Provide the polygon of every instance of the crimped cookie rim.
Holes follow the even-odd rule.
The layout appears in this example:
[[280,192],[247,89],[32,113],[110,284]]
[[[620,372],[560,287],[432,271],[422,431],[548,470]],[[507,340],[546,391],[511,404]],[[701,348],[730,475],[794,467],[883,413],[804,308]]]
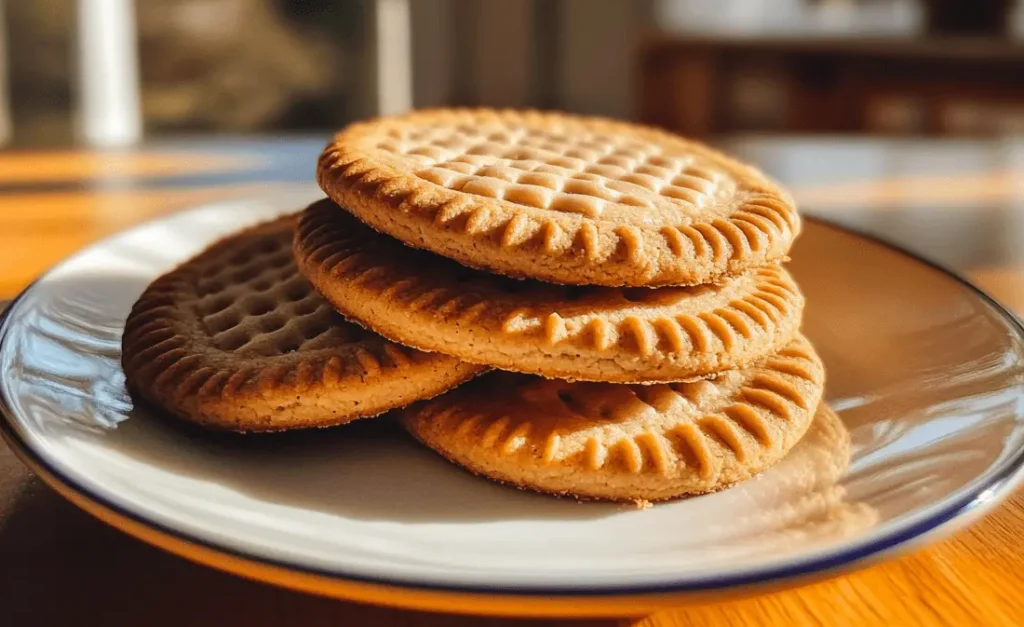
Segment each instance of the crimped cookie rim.
[[[813,415],[821,398],[810,399],[789,386],[788,393],[800,396],[799,402],[777,391],[779,387],[786,388],[779,381],[758,381],[761,371],[784,374],[788,377],[795,377],[812,385],[813,396],[820,396],[824,388],[824,367],[820,357],[806,338],[800,336],[781,351],[767,357],[744,369],[750,382],[740,389],[736,399],[729,399],[726,407],[692,419],[685,411],[675,423],[656,428],[652,427],[635,437],[640,437],[648,434],[663,435],[685,424],[692,424],[724,412],[726,408],[736,405],[752,408],[759,407],[788,424],[792,421],[790,417],[782,417],[776,401],[770,401],[763,395],[744,397],[751,390],[762,390],[792,405],[806,414]],[[429,410],[448,401],[448,408],[459,405],[461,395],[474,392],[454,390],[449,394],[408,408],[402,413],[410,420],[429,420]],[[807,366],[807,372],[795,373],[795,368],[777,366],[779,362],[800,362]],[[514,435],[515,427],[529,421],[524,419],[504,429]],[[632,388],[645,388],[641,385],[626,385],[634,397],[641,398]],[[755,441],[761,442],[757,435],[748,429],[747,434],[754,436]],[[736,425],[739,420],[730,416],[724,417]],[[533,450],[532,446],[525,446],[515,450]],[[636,446],[641,453],[645,450],[643,446]],[[712,379],[706,382],[714,387],[715,383]],[[639,466],[643,468],[649,466],[645,462]],[[665,415],[665,411],[659,411],[659,415]],[[645,406],[649,404],[641,399]],[[615,445],[626,439],[622,438]]]
[[[590,321],[568,333],[564,319],[553,311],[532,331],[544,331],[544,339],[478,325],[479,318],[495,306],[492,297],[510,298],[497,283],[509,280],[495,277],[493,284],[475,285],[470,296],[453,281],[433,281],[436,271],[426,278],[402,271],[416,259],[370,259],[368,269],[351,264],[354,277],[346,278],[351,260],[375,255],[371,250],[351,252],[342,235],[346,219],[364,229],[364,224],[329,209],[330,199],[311,204],[301,216],[295,232],[295,251],[299,267],[316,290],[348,318],[398,343],[423,350],[456,354],[460,360],[516,371],[577,380],[644,383],[702,378],[726,366],[679,375],[680,365],[656,377],[654,365],[635,368],[633,375],[608,372],[597,375],[585,372],[561,373],[555,367],[529,368],[514,362],[498,363],[480,355],[481,350],[456,350],[426,333],[411,335],[395,334],[384,316],[377,316],[373,324],[350,305],[357,292],[372,292],[379,302],[401,303],[402,320],[441,330],[461,327],[467,340],[470,336],[516,353],[524,352],[556,358],[559,352],[582,350],[595,357],[613,350],[618,357],[646,359],[652,362],[684,355],[726,361],[729,367],[742,367],[761,358],[763,354],[744,356],[743,343],[752,338],[768,338],[777,349],[786,346],[796,334],[804,302],[795,280],[781,265],[773,264],[752,268],[730,282],[749,281],[751,287],[728,300],[718,293],[710,297],[725,301],[706,311],[671,315],[653,309],[614,320],[598,312],[589,315]],[[443,297],[413,308],[424,296],[402,297],[400,287],[411,285],[418,288],[427,283],[426,295],[442,292]],[[368,285],[362,280],[367,276],[388,282],[387,288]],[[389,239],[385,241],[395,255],[402,255],[407,249]],[[501,325],[505,326],[526,307],[513,311]],[[723,350],[710,350],[716,341],[722,344]],[[665,342],[674,346],[673,350],[659,349]],[[616,336],[611,344],[604,344],[609,334]],[[438,311],[444,311],[444,321],[436,320]],[[454,264],[451,260],[437,259],[439,264]],[[344,299],[334,292],[349,292]],[[607,287],[608,292],[628,289]],[[482,272],[481,279],[487,281],[490,275]],[[410,256],[429,254],[409,251]],[[538,289],[553,289],[538,283]]]

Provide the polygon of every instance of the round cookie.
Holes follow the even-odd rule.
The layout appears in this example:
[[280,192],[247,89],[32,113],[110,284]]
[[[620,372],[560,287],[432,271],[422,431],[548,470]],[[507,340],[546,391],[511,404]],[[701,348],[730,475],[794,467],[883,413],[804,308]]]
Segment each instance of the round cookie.
[[760,172],[700,143],[650,128],[604,119],[528,111],[465,110],[428,110],[351,125],[336,136],[320,156],[316,178],[327,195],[367,224],[410,245],[427,249],[470,266],[512,276],[560,283],[617,286],[689,285],[706,283],[785,257],[800,228],[800,220],[789,195]]
[[479,373],[483,368],[441,355],[424,353],[396,345],[343,319],[312,288],[298,272],[290,248],[296,218],[288,217],[262,224],[215,243],[205,251],[152,283],[135,304],[124,326],[122,363],[130,390],[180,418],[214,428],[241,431],[268,431],[340,424],[440,394]]
[[711,380],[650,386],[561,382],[497,372],[429,402],[412,406],[403,412],[404,424],[413,436],[448,459],[480,475],[523,488],[584,498],[623,501],[656,501],[717,490],[757,474],[784,457],[807,431],[823,394],[824,368],[809,342],[801,337],[778,353],[749,368],[725,372]]
[[397,240],[378,234],[325,199],[311,206],[302,214],[296,234],[295,252],[301,270],[318,291],[344,315],[397,342],[425,350],[448,354],[470,362],[560,379],[634,383],[682,380],[744,365],[785,346],[798,332],[804,300],[788,273],[776,263],[758,267],[717,285],[650,289],[555,285],[533,281],[521,281],[468,268],[445,258],[402,245]]

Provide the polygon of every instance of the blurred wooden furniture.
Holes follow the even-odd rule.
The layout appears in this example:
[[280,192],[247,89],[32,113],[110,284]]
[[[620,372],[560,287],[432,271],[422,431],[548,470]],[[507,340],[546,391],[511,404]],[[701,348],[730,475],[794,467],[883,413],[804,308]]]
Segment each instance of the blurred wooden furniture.
[[[0,444],[0,621],[12,625],[64,625],[89,617],[88,624],[168,626],[189,625],[512,625],[524,622],[423,614],[314,598],[229,576],[161,552],[100,523],[61,499],[32,475]],[[790,185],[805,209],[879,234],[963,271],[1020,313],[1024,313],[1024,149],[1024,141],[932,142],[891,140],[737,139],[725,143],[726,148],[753,160]],[[157,145],[130,152],[0,153],[0,296],[12,296],[52,263],[95,239],[158,214],[210,200],[251,195],[282,186],[313,186],[309,167],[324,138]],[[978,525],[930,548],[835,579],[769,595],[683,608],[642,619],[583,621],[579,625],[711,626],[828,625],[1012,626],[1024,624],[1024,553],[1024,494],[1019,494]]]
[[763,131],[833,133],[884,133],[938,135],[977,135],[1024,131],[1024,43],[994,38],[883,39],[773,38],[707,38],[655,36],[642,47],[639,58],[639,116],[645,122],[695,136],[756,130]]

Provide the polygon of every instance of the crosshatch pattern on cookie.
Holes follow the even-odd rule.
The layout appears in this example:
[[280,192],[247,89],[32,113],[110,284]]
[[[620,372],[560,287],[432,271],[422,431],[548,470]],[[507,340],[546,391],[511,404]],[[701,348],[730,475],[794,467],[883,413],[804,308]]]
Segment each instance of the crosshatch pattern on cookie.
[[368,336],[362,329],[346,323],[310,286],[296,270],[287,240],[288,232],[284,230],[282,237],[264,240],[236,250],[226,247],[221,253],[206,260],[207,267],[197,278],[195,287],[198,298],[195,307],[203,328],[216,348],[239,355],[269,357],[299,351],[308,351],[352,344]]
[[597,217],[610,212],[619,204],[667,213],[666,220],[678,212],[692,216],[698,215],[701,209],[728,203],[736,192],[736,183],[722,171],[698,164],[696,155],[666,156],[664,147],[603,133],[544,130],[504,125],[504,130],[487,134],[487,127],[462,126],[453,128],[434,128],[411,134],[405,139],[385,139],[377,144],[378,149],[398,155],[414,164],[416,176],[447,188],[490,198],[506,199],[526,206]]
[[449,459],[479,474],[541,491],[620,500],[671,498],[680,494],[706,492],[756,474],[785,455],[805,433],[821,399],[824,382],[823,366],[809,343],[801,337],[781,351],[749,368],[730,371],[708,380],[647,386],[562,382],[500,372],[404,412],[404,423],[414,436]]
[[[123,363],[131,385],[145,396],[157,397],[176,414],[212,398],[244,405],[245,398],[267,402],[280,395],[289,407],[302,403],[301,392],[421,376],[435,370],[441,380],[450,380],[439,392],[480,369],[442,355],[430,355],[395,344],[343,319],[304,279],[295,265],[291,244],[296,218],[289,216],[251,229],[220,242],[150,285],[135,305],[125,325]],[[368,401],[363,409],[351,408],[356,413],[385,410]]]
[[[617,285],[694,284],[737,270],[742,266],[782,257],[800,228],[798,216],[785,194],[758,172],[700,144],[651,129],[606,120],[517,111],[458,110],[424,112],[352,126],[340,134],[321,156],[318,177],[327,194],[371,225],[412,244],[446,254],[466,264],[557,282]],[[527,260],[508,256],[517,252],[543,256],[526,268]],[[565,271],[570,268],[583,268],[577,280]]]
[[407,247],[376,233],[325,200],[311,206],[300,219],[295,246],[303,272],[340,311],[396,341],[504,368],[572,379],[640,382],[686,378],[746,363],[786,344],[797,333],[804,299],[787,271],[775,264],[755,268],[720,285],[650,289],[552,285],[533,281],[520,281],[467,268],[449,260]]

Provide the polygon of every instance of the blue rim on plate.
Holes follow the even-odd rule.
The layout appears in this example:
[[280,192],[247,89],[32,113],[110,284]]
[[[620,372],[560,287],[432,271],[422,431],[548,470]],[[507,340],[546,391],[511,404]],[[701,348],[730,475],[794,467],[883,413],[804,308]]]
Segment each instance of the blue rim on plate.
[[[15,427],[7,391],[0,381],[0,433],[12,448],[28,465],[43,470],[43,478],[56,483],[55,488],[67,490],[122,518],[175,540],[204,548],[216,554],[297,573],[342,581],[404,589],[456,594],[477,594],[515,597],[542,596],[554,599],[681,594],[739,589],[837,572],[905,547],[959,518],[974,518],[996,504],[987,495],[1003,491],[1024,479],[1024,448],[1003,460],[989,471],[989,479],[974,486],[965,487],[963,496],[922,520],[905,523],[883,537],[858,543],[853,546],[821,556],[811,556],[789,565],[763,568],[759,571],[717,576],[707,576],[649,585],[549,586],[456,585],[447,583],[427,583],[392,577],[374,577],[339,569],[317,568],[302,564],[268,558],[210,542],[148,519],[108,500],[64,474],[27,445]],[[807,217],[822,226],[855,235],[890,249],[939,272],[966,288],[1003,318],[1020,340],[1024,341],[1024,325],[1019,318],[971,282],[945,267],[884,239],[821,218]],[[0,321],[0,352],[7,340],[10,314],[35,282],[9,304]]]

